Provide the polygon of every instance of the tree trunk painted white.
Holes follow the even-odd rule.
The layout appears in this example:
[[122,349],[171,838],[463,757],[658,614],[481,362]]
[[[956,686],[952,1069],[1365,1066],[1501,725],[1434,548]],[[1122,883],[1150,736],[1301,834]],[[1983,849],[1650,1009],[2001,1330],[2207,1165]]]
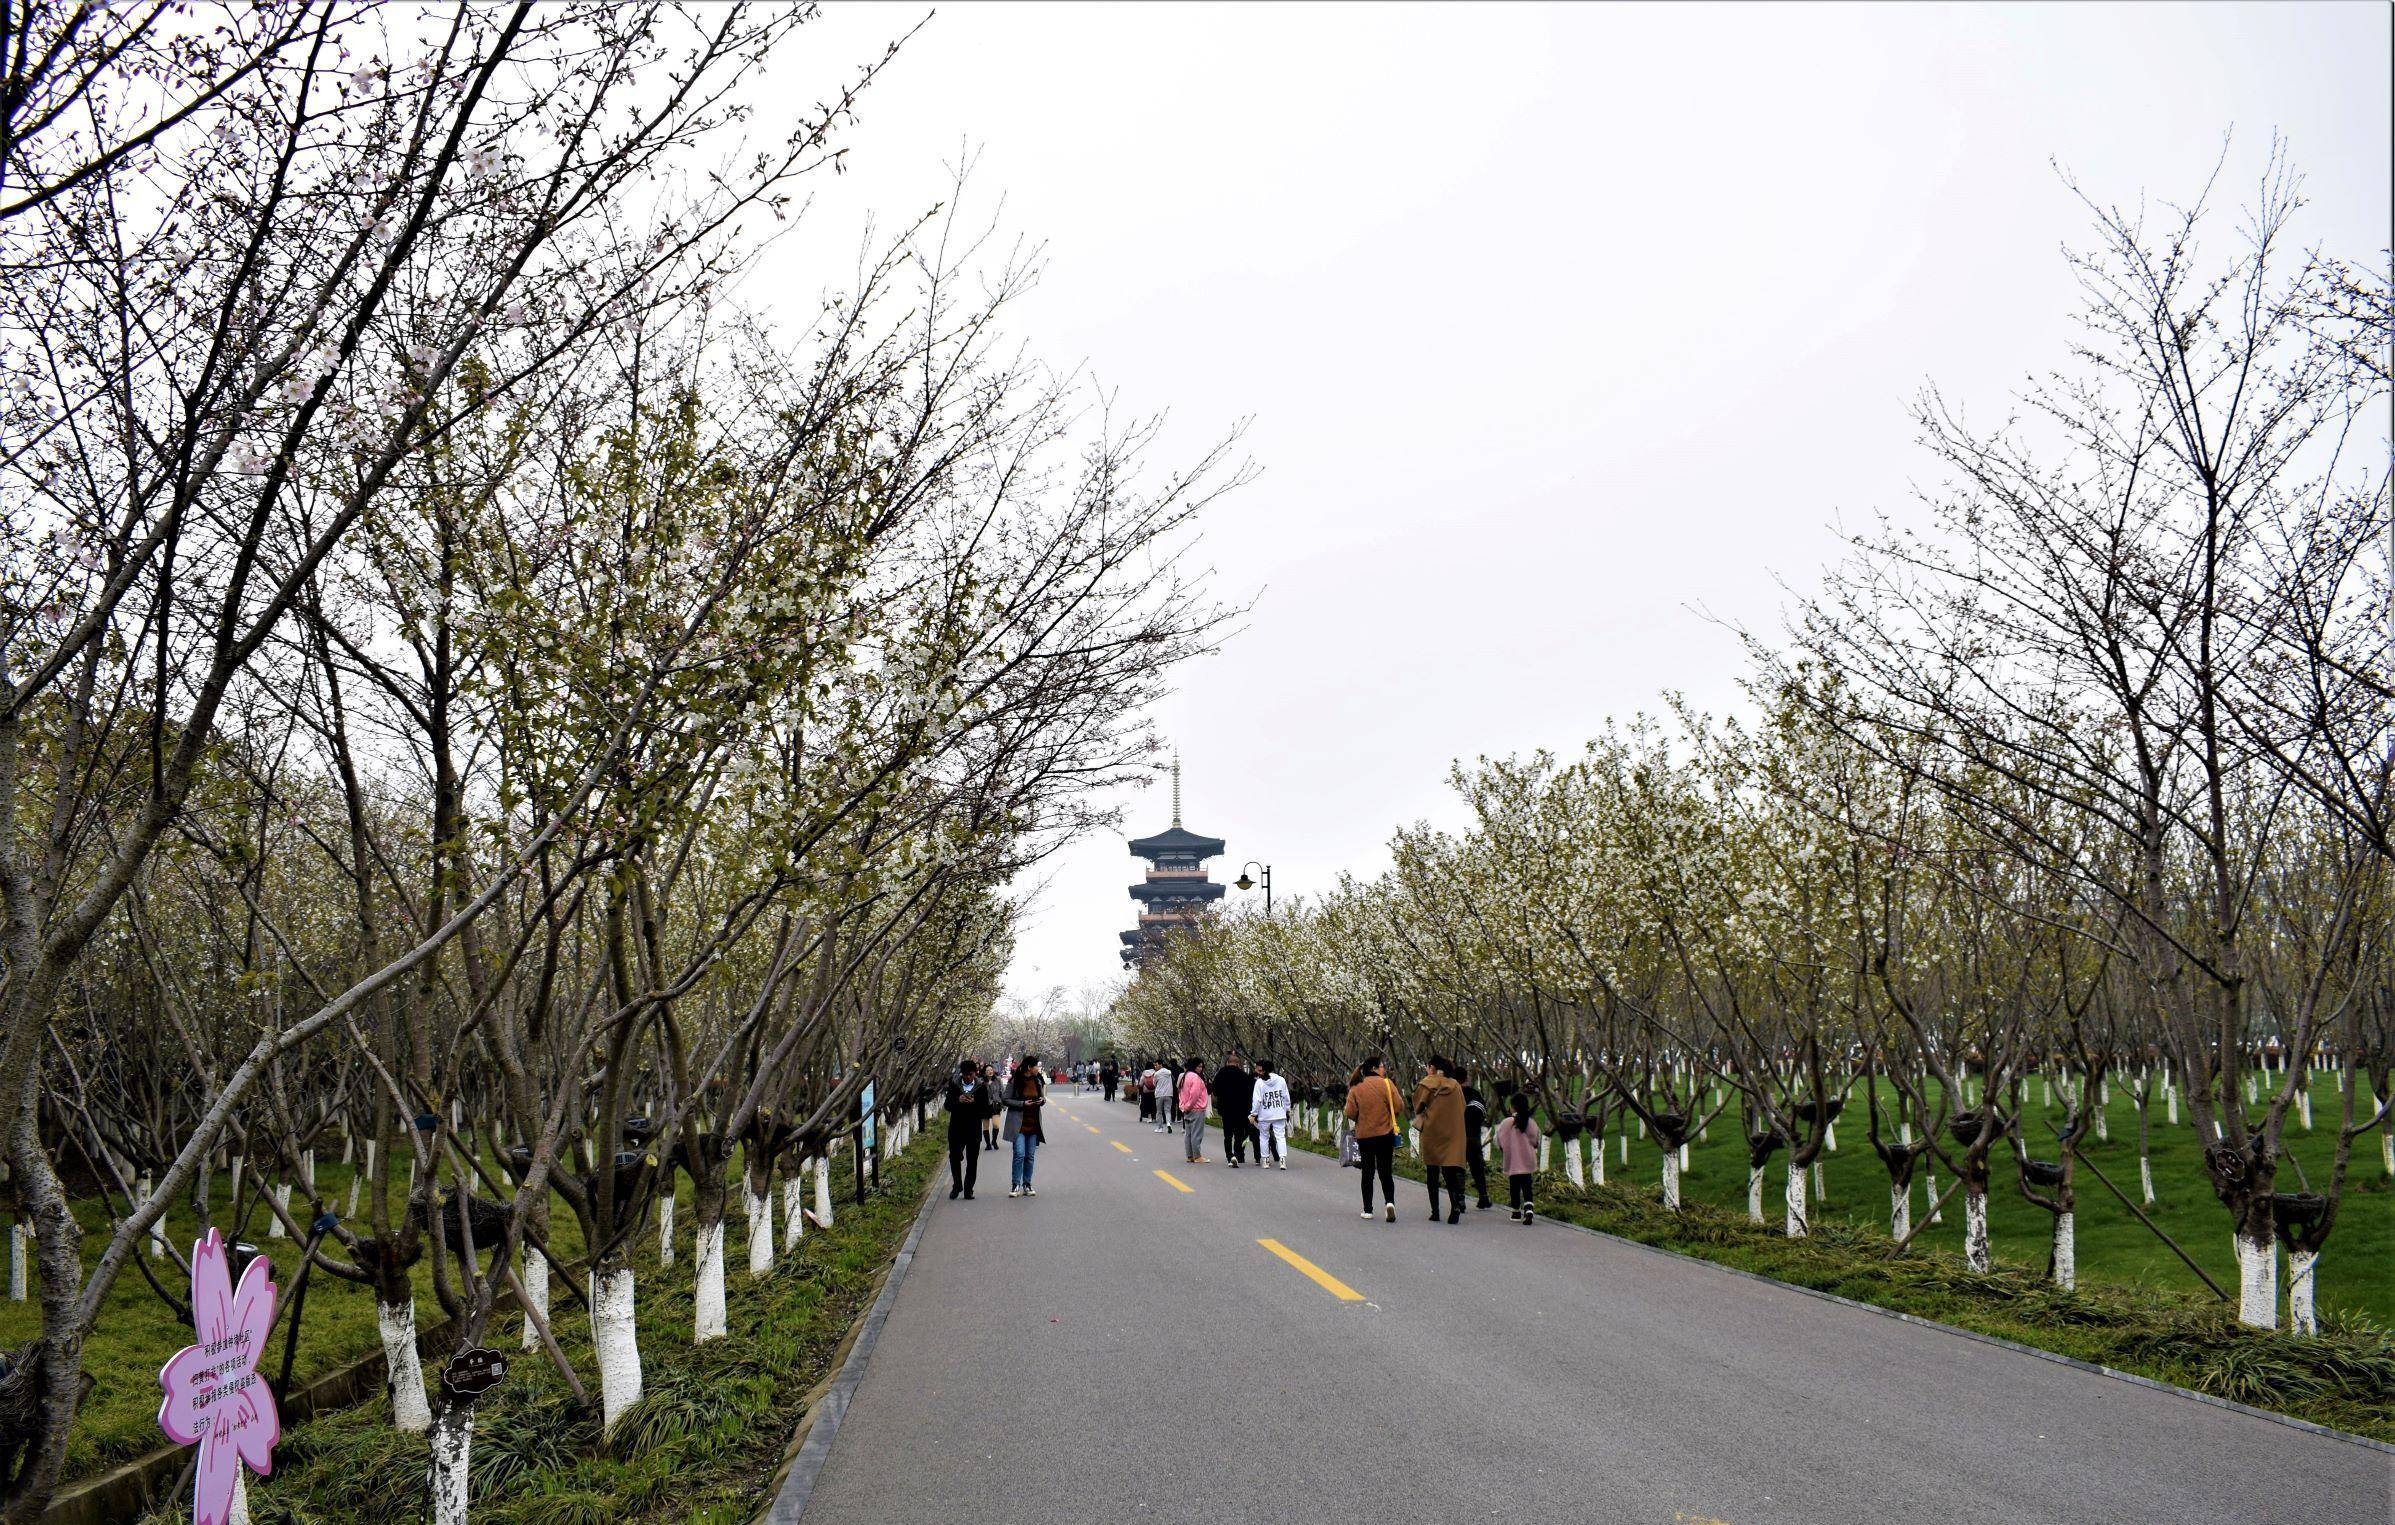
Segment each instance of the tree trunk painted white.
[[2043,1105],[2049,1108],[2053,1105],[2054,1097],[2052,1083],[2050,1077],[2041,1077],[2041,1084]]
[[753,1276],[764,1276],[774,1269],[773,1214],[773,1197],[770,1177],[762,1194],[744,1185],[748,1226],[748,1271]]
[[27,1233],[25,1223],[13,1222],[10,1226],[8,1288],[10,1300],[22,1302],[25,1298],[27,1287]]
[[2178,1097],[2174,1088],[2165,1087],[2165,1097],[2167,1122],[2172,1126],[2177,1126],[2179,1121],[2178,1110]]
[[623,1412],[640,1398],[642,1391],[642,1370],[635,1319],[635,1279],[632,1267],[622,1266],[593,1277],[592,1292],[594,1348],[600,1372],[603,1432],[611,1429]]
[[266,1236],[270,1239],[283,1239],[288,1237],[284,1224],[283,1214],[288,1212],[291,1187],[288,1182],[277,1185],[273,1191],[274,1200],[281,1212],[269,1215]]
[[2300,1336],[2312,1336],[2318,1333],[2315,1299],[2317,1252],[2291,1248],[2288,1253],[2288,1297],[2289,1331]]
[[2385,1174],[2395,1178],[2395,1125],[2391,1125],[2390,1131],[2382,1133],[2381,1145],[2382,1165]]
[[1681,1199],[1679,1162],[1675,1151],[1665,1149],[1662,1153],[1662,1187],[1664,1204],[1669,1211],[1680,1211]]
[[2301,1127],[2306,1131],[2310,1131],[2313,1125],[2312,1114],[2312,1100],[2308,1084],[2297,1093],[2297,1109]]
[[703,1343],[728,1335],[724,1257],[724,1225],[720,1216],[712,1224],[701,1222],[696,1233],[695,1300],[695,1343]]
[[450,1404],[431,1431],[429,1471],[433,1525],[468,1525],[468,1468],[472,1427],[472,1410],[463,1404]]
[[1925,1171],[1925,1188],[1924,1199],[1928,1206],[1929,1215],[1927,1221],[1930,1226],[1942,1226],[1943,1219],[1934,1166]]
[[2076,1290],[2075,1236],[2074,1213],[2066,1211],[2055,1215],[2053,1230],[2053,1280],[2056,1285],[2065,1291]]
[[1636,1119],[1637,1127],[1637,1135],[1639,1139],[1643,1141],[1646,1137],[1646,1126],[1643,1117]]
[[658,1197],[658,1252],[660,1268],[671,1268],[675,1262],[675,1237],[676,1199],[670,1191],[661,1191]]
[[235,1211],[239,1210],[239,1202],[245,1163],[243,1158],[236,1156],[231,1162],[228,1204]]
[[1805,1168],[1791,1163],[1786,1170],[1785,1238],[1805,1238],[1809,1230]]
[[528,1311],[522,1320],[521,1348],[528,1351],[540,1348],[541,1343],[532,1312],[536,1312],[545,1320],[549,1313],[550,1269],[547,1259],[535,1250],[526,1256],[520,1275]]
[[1758,1225],[1765,1223],[1764,1206],[1764,1192],[1765,1170],[1759,1166],[1749,1166],[1747,1200],[1749,1221]]
[[1988,1219],[1988,1205],[1984,1189],[1965,1183],[1965,1256],[1967,1269],[1984,1274],[1992,1269]]
[[343,1144],[340,1163],[345,1166],[351,1165],[354,1161],[355,1155],[355,1136],[345,1129],[343,1136]]
[[[1551,1139],[1543,1134],[1539,1143],[1537,1168],[1542,1174],[1550,1169],[1551,1155]],[[1416,1135],[1416,1147],[1418,1153],[1418,1129]]]
[[1825,1124],[1825,1147],[1828,1152],[1836,1152],[1838,1147],[1834,1121]]
[[2249,1073],[2245,1078],[2244,1090],[2247,1106],[2255,1104],[2257,1083],[2256,1077]]
[[386,1364],[386,1386],[392,1401],[393,1422],[400,1433],[423,1434],[429,1429],[432,1417],[418,1348],[415,1310],[412,1298],[403,1303],[378,1303],[378,1326]]
[[783,1215],[785,1248],[794,1255],[805,1232],[804,1199],[806,1185],[803,1160],[783,1181]]
[[1826,1204],[1827,1200],[1825,1165],[1818,1157],[1811,1166],[1812,1186],[1812,1197],[1815,1202]]
[[1602,1136],[1592,1137],[1590,1154],[1591,1174],[1591,1181],[1594,1186],[1603,1187],[1607,1181],[1607,1168]]
[[[163,1213],[160,1218],[153,1222],[148,1232],[148,1252],[152,1258],[165,1258],[168,1244]],[[145,1174],[138,1183],[141,1200],[146,1202],[153,1190],[152,1178]]]
[[1565,1175],[1570,1184],[1576,1188],[1584,1188],[1586,1182],[1580,1143],[1578,1138],[1563,1140]]
[[1677,1152],[1681,1169],[1684,1174],[1691,1170],[1691,1159],[1690,1146],[1686,1141],[1678,1146]]
[[833,1226],[834,1220],[830,1175],[830,1159],[828,1154],[815,1162],[815,1214],[818,1226],[827,1229]]
[[2277,1271],[2275,1242],[2269,1238],[2251,1239],[2241,1234],[2233,1238],[2234,1251],[2238,1262],[2240,1287],[2239,1316],[2241,1323],[2254,1328],[2275,1329],[2277,1321]]
[[315,1151],[311,1148],[302,1151],[299,1161],[299,1178],[305,1188],[312,1193],[316,1187],[315,1164]]
[[2157,1200],[2154,1189],[2150,1157],[2141,1154],[2139,1161],[2142,1201],[2142,1205],[2150,1207],[2156,1205]]
[[1620,1138],[1620,1163],[1624,1166],[1630,1165],[1631,1137],[1626,1133]]
[[1891,1236],[1901,1242],[1912,1230],[1912,1193],[1909,1181],[1900,1185],[1892,1182],[1890,1187],[1891,1207]]

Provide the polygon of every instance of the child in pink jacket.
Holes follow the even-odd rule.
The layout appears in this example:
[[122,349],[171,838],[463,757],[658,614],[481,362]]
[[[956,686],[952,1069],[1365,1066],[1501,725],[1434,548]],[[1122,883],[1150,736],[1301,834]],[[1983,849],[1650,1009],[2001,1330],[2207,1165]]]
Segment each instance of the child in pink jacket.
[[1494,1134],[1508,1182],[1513,1219],[1527,1225],[1534,1221],[1532,1191],[1541,1133],[1531,1114],[1532,1098],[1526,1093],[1518,1093],[1511,1099],[1511,1115],[1499,1124]]

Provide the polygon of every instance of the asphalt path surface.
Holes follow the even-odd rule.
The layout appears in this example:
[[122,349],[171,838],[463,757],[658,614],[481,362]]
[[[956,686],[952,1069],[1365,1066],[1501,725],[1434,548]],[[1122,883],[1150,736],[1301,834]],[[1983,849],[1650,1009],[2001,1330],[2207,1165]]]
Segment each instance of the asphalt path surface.
[[1399,1180],[1399,1221],[1361,1220],[1357,1173],[1301,1152],[1286,1171],[1228,1170],[1210,1129],[1207,1165],[1185,1166],[1179,1134],[1155,1134],[1129,1107],[1059,1088],[1031,1199],[1007,1198],[1005,1153],[985,1153],[975,1201],[940,1199],[816,1485],[805,1525],[1094,1525],[1145,1520],[1224,1525],[1631,1522],[1684,1525],[1867,1521],[2369,1525],[2395,1518],[2395,1456],[1544,1223],[1518,1227],[1502,1206],[1434,1227],[1421,1185]]

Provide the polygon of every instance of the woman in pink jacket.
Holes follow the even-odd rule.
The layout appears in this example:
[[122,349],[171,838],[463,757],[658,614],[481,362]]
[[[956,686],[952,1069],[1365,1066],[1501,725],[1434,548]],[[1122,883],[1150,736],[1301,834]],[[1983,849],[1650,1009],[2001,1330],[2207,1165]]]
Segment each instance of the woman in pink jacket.
[[1210,1095],[1200,1059],[1192,1057],[1187,1063],[1175,1100],[1183,1125],[1186,1157],[1189,1163],[1206,1163],[1202,1153]]
[[1494,1134],[1508,1182],[1513,1219],[1528,1225],[1534,1221],[1532,1190],[1537,1165],[1540,1130],[1531,1115],[1532,1100],[1527,1092],[1515,1094],[1511,1101],[1511,1115],[1499,1124]]

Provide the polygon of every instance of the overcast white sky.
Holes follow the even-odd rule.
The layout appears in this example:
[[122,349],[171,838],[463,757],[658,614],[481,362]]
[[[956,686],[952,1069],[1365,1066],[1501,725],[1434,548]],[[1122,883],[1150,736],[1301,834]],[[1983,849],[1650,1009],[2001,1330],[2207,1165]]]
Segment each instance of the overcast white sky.
[[[2390,12],[2383,4],[2108,5],[948,6],[870,92],[845,183],[749,295],[808,300],[807,251],[852,254],[839,232],[871,205],[889,221],[937,199],[962,142],[979,150],[978,190],[1005,196],[1007,224],[1048,244],[1049,272],[1014,324],[1051,362],[1084,364],[1133,410],[1170,408],[1180,455],[1244,417],[1261,477],[1214,513],[1201,548],[1225,594],[1259,601],[1228,649],[1187,669],[1158,719],[1185,756],[1187,825],[1229,840],[1226,882],[1250,856],[1273,862],[1281,896],[1378,869],[1395,825],[1455,818],[1442,781],[1451,759],[1577,744],[1673,687],[1716,709],[1735,703],[1740,657],[1707,615],[1763,624],[1836,553],[1834,519],[1904,509],[1920,469],[1904,406],[1925,381],[1992,413],[2026,373],[2063,360],[2075,294],[2057,251],[2087,225],[2054,163],[2106,200],[2192,197],[2235,130],[2221,191],[2223,240],[2277,132],[2307,178],[2306,240],[2351,258],[2375,257],[2390,241]],[[1165,825],[1163,788],[1130,802],[1126,833],[1085,841],[1051,862],[1009,981],[1020,994],[1110,980],[1136,868],[1122,841]],[[826,81],[926,14],[922,7],[829,4],[789,79]]]

